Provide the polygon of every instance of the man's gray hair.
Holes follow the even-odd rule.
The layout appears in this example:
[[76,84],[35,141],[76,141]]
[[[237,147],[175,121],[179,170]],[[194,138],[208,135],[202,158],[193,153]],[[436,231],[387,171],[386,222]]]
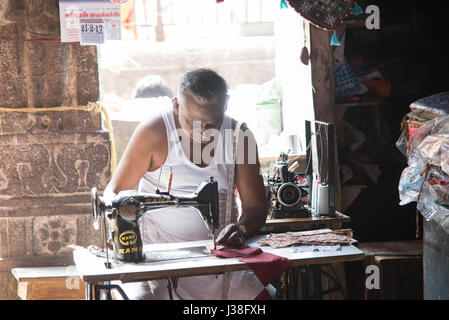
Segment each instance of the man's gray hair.
[[209,69],[196,69],[183,75],[179,82],[178,95],[180,97],[190,97],[196,104],[203,106],[217,106],[224,107],[227,101],[227,92],[228,88],[225,80],[213,70]]

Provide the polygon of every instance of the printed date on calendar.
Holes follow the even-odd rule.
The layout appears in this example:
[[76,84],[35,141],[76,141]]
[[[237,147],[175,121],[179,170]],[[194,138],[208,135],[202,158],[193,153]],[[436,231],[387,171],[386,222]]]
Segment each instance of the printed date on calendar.
[[101,24],[82,24],[80,25],[81,29],[81,32],[101,33],[103,33],[104,32],[103,27],[105,27]]

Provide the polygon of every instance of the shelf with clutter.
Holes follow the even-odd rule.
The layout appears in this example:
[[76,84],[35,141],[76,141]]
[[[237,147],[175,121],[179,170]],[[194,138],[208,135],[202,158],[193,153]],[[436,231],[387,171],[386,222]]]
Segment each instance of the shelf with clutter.
[[[438,13],[419,1],[387,2],[357,0],[363,11],[369,5],[377,5],[380,9],[380,29],[367,29],[366,24],[366,15],[347,18],[336,31],[338,45],[333,45],[333,53],[336,106],[340,173],[343,197],[348,196],[352,202],[346,201],[347,208],[344,213],[351,216],[354,231],[360,239],[368,241],[389,241],[393,239],[414,239],[416,234],[416,204],[400,205],[398,185],[403,171],[407,166],[407,158],[396,148],[396,143],[401,133],[401,121],[404,117],[402,129],[407,125],[407,131],[415,132],[422,125],[436,116],[436,110],[430,108],[431,104],[427,104],[422,108],[417,107],[420,100],[447,92],[447,77],[449,66],[447,59],[448,45],[441,40],[445,25],[443,13]],[[417,228],[422,229],[422,219],[420,215]],[[372,230],[374,223],[378,232]]]
[[344,211],[350,208],[362,192],[366,192],[373,184],[377,184],[382,174],[380,166],[385,161],[389,146],[387,142],[393,142],[388,136],[389,132],[382,109],[389,101],[392,89],[392,82],[382,72],[382,59],[372,59],[363,44],[364,40],[378,34],[378,30],[369,30],[366,26],[366,22],[369,17],[365,12],[366,4],[362,1],[356,1],[359,9],[352,12],[334,32],[331,43],[332,48],[336,121],[337,125],[340,180],[342,191],[342,210]]

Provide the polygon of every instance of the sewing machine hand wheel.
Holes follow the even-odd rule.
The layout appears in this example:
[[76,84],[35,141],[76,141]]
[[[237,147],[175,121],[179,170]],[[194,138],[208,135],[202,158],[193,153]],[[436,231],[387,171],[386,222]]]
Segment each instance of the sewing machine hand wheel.
[[91,191],[92,214],[92,219],[93,227],[96,231],[100,229],[100,223],[102,215],[102,212],[100,206],[100,199],[98,193],[97,187],[93,187]]

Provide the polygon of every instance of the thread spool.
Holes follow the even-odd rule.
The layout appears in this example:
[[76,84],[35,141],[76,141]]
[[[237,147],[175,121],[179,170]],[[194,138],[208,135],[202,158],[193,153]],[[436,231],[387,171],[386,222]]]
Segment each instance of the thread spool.
[[321,181],[316,176],[314,180],[313,178],[312,189],[312,214],[314,215],[318,215],[318,198],[319,186],[321,185]]
[[317,199],[318,197],[317,204],[317,214],[320,215],[328,215],[329,213],[329,189],[328,185],[321,185],[323,184],[319,185]]
[[311,213],[314,214],[315,212],[315,195],[316,197],[315,191],[315,187],[316,181],[313,177],[312,179],[312,183],[311,192],[312,193],[311,198]]

